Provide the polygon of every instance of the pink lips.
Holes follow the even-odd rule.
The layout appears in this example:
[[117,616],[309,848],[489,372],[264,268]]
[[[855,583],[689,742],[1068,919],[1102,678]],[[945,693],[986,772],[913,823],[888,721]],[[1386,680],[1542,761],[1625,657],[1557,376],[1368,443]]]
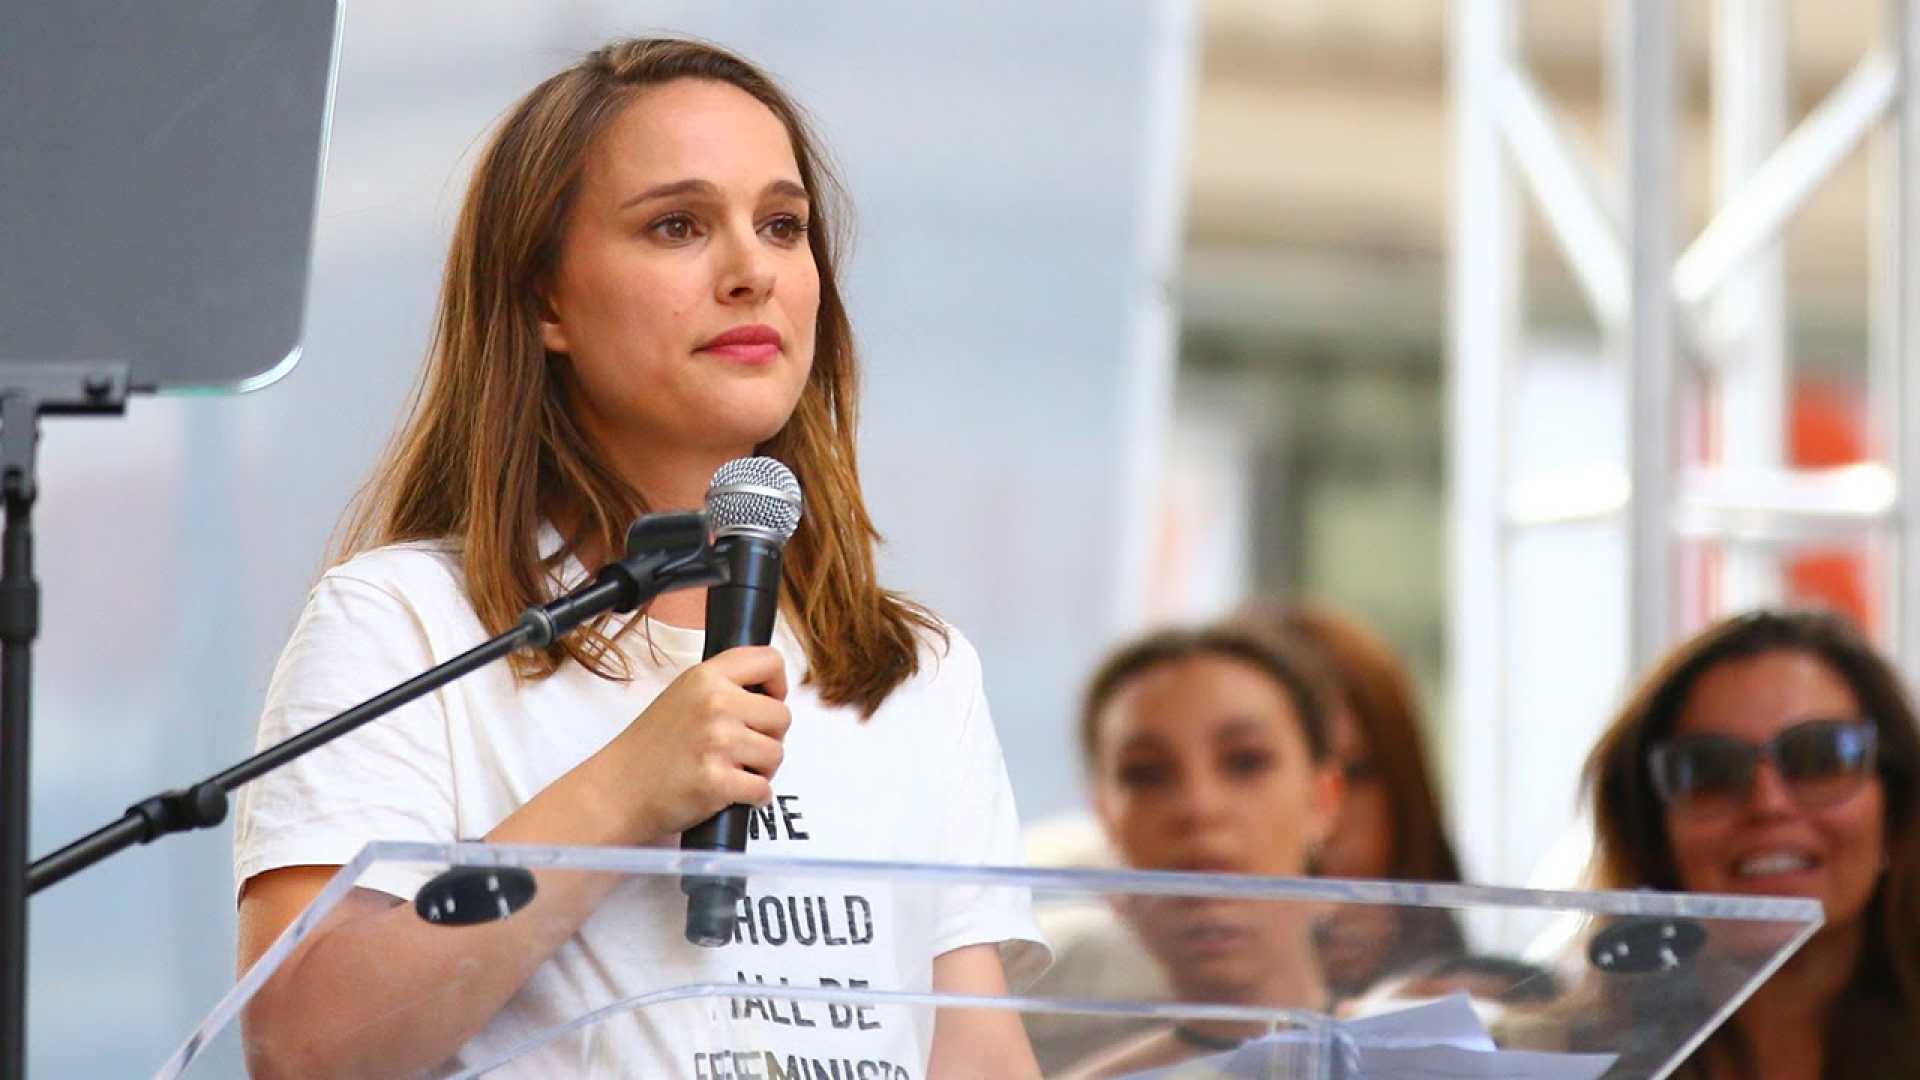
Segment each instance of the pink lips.
[[697,351],[710,353],[734,362],[746,364],[762,364],[770,362],[780,352],[783,342],[779,332],[763,324],[752,324],[732,328],[701,345]]
[[1184,954],[1197,958],[1233,955],[1246,949],[1251,934],[1246,928],[1227,921],[1204,918],[1179,927],[1175,940]]

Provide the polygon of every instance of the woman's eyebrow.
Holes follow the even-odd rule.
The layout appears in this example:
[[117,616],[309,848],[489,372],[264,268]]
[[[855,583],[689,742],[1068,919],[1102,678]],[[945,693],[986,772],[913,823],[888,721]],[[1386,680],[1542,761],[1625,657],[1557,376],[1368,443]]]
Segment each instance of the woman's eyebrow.
[[1242,735],[1261,736],[1266,734],[1268,725],[1250,713],[1236,713],[1227,717],[1214,727],[1214,733],[1218,735],[1238,736]]
[[802,185],[792,180],[781,179],[770,182],[762,192],[762,196],[777,195],[805,201],[810,201],[810,195]]
[[694,178],[689,178],[655,185],[645,189],[623,200],[619,208],[623,210],[629,207],[660,198],[691,193],[706,195],[715,195],[718,190],[710,181]]
[[[619,206],[620,211],[652,200],[679,195],[694,194],[710,197],[718,197],[719,189],[711,181],[697,178],[688,178],[654,185],[626,198]],[[784,178],[769,182],[763,190],[762,197],[776,195],[808,201],[809,196],[805,188],[797,182]]]
[[1159,751],[1164,745],[1164,741],[1156,732],[1139,732],[1124,737],[1112,751],[1116,757],[1139,751]]

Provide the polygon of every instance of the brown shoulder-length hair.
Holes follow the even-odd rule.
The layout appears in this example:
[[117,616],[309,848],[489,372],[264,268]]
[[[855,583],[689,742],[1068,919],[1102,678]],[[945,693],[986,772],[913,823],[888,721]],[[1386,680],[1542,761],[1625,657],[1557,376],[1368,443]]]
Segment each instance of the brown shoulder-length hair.
[[1459,863],[1446,828],[1436,786],[1428,762],[1416,688],[1406,668],[1383,640],[1350,618],[1322,606],[1307,604],[1272,605],[1258,604],[1242,609],[1237,618],[1268,627],[1302,643],[1322,664],[1367,741],[1387,799],[1392,832],[1392,858],[1385,877],[1390,879],[1447,882],[1461,881]]
[[[1920,827],[1920,738],[1914,710],[1897,673],[1849,621],[1831,611],[1762,609],[1720,621],[1675,648],[1644,677],[1589,756],[1584,775],[1597,829],[1593,875],[1599,887],[1680,890],[1682,884],[1667,832],[1664,808],[1655,788],[1647,760],[1650,749],[1674,732],[1692,691],[1704,673],[1723,663],[1780,651],[1803,653],[1820,660],[1847,683],[1863,715],[1878,731],[1877,769],[1885,792],[1887,867],[1863,916],[1866,940],[1847,990],[1825,1021],[1828,1076],[1877,1076],[1873,1056],[1915,1046],[1920,1016]],[[1745,1050],[1736,1035],[1717,1041],[1738,1058]]]
[[1085,766],[1092,771],[1097,757],[1101,716],[1105,707],[1127,683],[1147,672],[1167,664],[1205,656],[1236,660],[1264,673],[1283,690],[1297,717],[1312,760],[1320,764],[1331,759],[1332,744],[1324,691],[1311,664],[1293,646],[1274,635],[1250,627],[1222,624],[1195,628],[1171,628],[1154,631],[1118,646],[1097,668],[1083,694],[1079,720],[1079,737]]
[[[821,279],[814,363],[795,410],[782,429],[757,450],[790,466],[807,496],[808,512],[785,550],[783,605],[808,657],[808,679],[830,704],[856,706],[869,716],[893,689],[918,670],[921,632],[944,640],[944,629],[927,610],[877,585],[874,561],[877,532],[864,505],[856,466],[857,374],[853,336],[835,273],[845,200],[797,105],[766,74],[742,58],[709,44],[675,38],[612,42],[538,85],[509,112],[479,157],[454,233],[431,347],[406,420],[348,516],[340,547],[342,557],[386,543],[426,539],[451,541],[463,563],[470,598],[483,624],[495,633],[511,626],[526,607],[550,598],[556,568],[570,555],[620,551],[627,523],[650,507],[612,467],[567,407],[565,357],[547,354],[540,333],[541,298],[553,274],[588,156],[611,120],[644,89],[683,78],[733,85],[761,102],[783,122],[812,207],[807,241]],[[627,666],[604,616],[542,653],[515,657],[517,673],[537,680],[571,659],[604,678],[626,678]],[[558,513],[569,531],[560,550],[541,558],[539,525]]]

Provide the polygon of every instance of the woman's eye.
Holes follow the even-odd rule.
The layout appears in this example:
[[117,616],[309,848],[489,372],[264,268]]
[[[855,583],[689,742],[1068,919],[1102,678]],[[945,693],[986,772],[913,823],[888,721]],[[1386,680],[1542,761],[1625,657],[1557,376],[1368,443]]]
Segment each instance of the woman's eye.
[[649,231],[662,239],[673,241],[683,241],[693,237],[695,230],[695,223],[690,216],[683,214],[672,214],[657,220],[649,226]]
[[1152,787],[1166,782],[1170,770],[1158,763],[1136,762],[1120,764],[1116,772],[1116,779],[1122,787],[1137,789]]
[[1274,758],[1272,753],[1263,749],[1244,749],[1228,752],[1224,758],[1225,767],[1229,775],[1244,777],[1261,774],[1269,770],[1272,766]]
[[789,244],[798,243],[808,231],[809,223],[793,215],[781,215],[768,222],[764,228],[771,238],[780,243]]

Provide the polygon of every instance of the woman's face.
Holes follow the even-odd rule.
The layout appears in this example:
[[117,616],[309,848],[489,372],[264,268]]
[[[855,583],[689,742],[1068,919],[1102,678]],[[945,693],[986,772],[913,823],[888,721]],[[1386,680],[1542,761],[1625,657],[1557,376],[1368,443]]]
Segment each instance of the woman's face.
[[[1864,912],[1884,864],[1884,787],[1876,775],[1836,804],[1803,806],[1772,764],[1764,761],[1756,768],[1751,793],[1730,812],[1701,815],[1674,806],[1667,811],[1667,827],[1682,886],[1693,891],[1809,897],[1823,902],[1829,927],[1849,926]],[[1820,658],[1804,652],[1781,650],[1718,664],[1700,677],[1683,705],[1675,734],[1718,733],[1760,745],[1788,727],[1813,719],[1860,720],[1860,706],[1846,681]]]
[[811,210],[786,128],[765,105],[736,87],[714,81],[683,79],[642,90],[617,114],[589,154],[577,199],[571,210],[541,326],[544,346],[571,359],[573,408],[581,423],[616,457],[642,459],[681,455],[723,459],[748,453],[783,427],[801,395],[813,362],[820,282],[806,234]]
[[[1261,669],[1236,659],[1204,655],[1163,663],[1132,678],[1115,693],[1099,717],[1095,761],[1095,809],[1123,861],[1139,868],[1295,876],[1305,873],[1309,849],[1325,837],[1339,794],[1338,772],[1315,764],[1299,718],[1285,689]],[[1275,949],[1305,924],[1306,911],[1283,912],[1276,903],[1174,899],[1137,902],[1128,912],[1148,948],[1187,990],[1229,999],[1270,970]]]

